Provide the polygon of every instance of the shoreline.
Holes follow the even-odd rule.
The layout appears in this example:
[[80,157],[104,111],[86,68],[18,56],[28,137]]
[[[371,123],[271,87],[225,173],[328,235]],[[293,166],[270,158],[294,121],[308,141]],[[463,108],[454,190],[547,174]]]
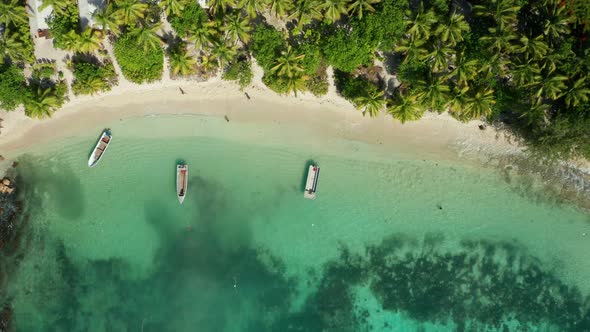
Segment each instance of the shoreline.
[[[510,153],[521,153],[523,149],[509,140],[504,133],[491,128],[480,130],[481,121],[459,122],[447,114],[428,113],[420,120],[403,124],[386,114],[373,118],[363,116],[351,103],[337,94],[332,84],[326,96],[316,97],[308,93],[300,94],[296,97],[279,95],[264,86],[257,78],[251,86],[241,91],[234,82],[222,81],[218,76],[205,82],[186,80],[162,80],[154,83],[141,85],[128,83],[114,87],[111,91],[93,96],[84,96],[74,97],[51,117],[39,120],[26,117],[22,111],[18,110],[10,112],[0,111],[0,118],[4,119],[0,133],[0,150],[6,159],[10,159],[16,150],[25,150],[38,142],[35,130],[54,129],[54,137],[66,136],[74,131],[82,131],[91,127],[86,118],[107,122],[112,120],[155,115],[182,115],[186,114],[223,117],[227,115],[233,120],[248,122],[291,121],[306,121],[311,118],[310,109],[321,109],[322,113],[313,115],[334,121],[345,122],[352,127],[361,127],[371,130],[378,130],[384,136],[403,141],[410,140],[441,146],[440,141],[471,151],[490,151]],[[280,109],[250,110],[247,115],[239,110],[246,105],[261,103],[278,105]],[[179,112],[163,104],[159,109],[152,104],[196,103],[193,108]],[[80,130],[66,129],[66,122],[73,124]],[[285,113],[285,108],[296,108],[295,112]],[[207,104],[215,103],[214,107],[201,107]],[[243,92],[247,92],[251,99],[247,99]],[[362,139],[361,135],[352,135],[356,138]],[[187,93],[181,94],[179,87]],[[56,129],[65,129],[65,133]],[[377,136],[370,132],[368,136]]]
[[[373,118],[364,116],[345,99],[337,94],[332,84],[327,95],[319,98],[309,94],[301,94],[296,97],[279,95],[264,86],[259,79],[255,78],[253,84],[241,92],[236,83],[224,81],[216,77],[205,82],[184,80],[165,80],[145,85],[127,83],[101,95],[75,97],[50,118],[39,120],[27,118],[22,111],[0,112],[4,127],[0,133],[0,150],[5,160],[0,162],[0,171],[7,169],[14,159],[38,145],[53,139],[85,135],[89,132],[101,130],[110,123],[137,118],[153,116],[204,116],[256,126],[271,126],[292,125],[311,130],[328,140],[345,139],[375,146],[392,146],[404,152],[424,154],[431,158],[458,160],[486,167],[494,167],[504,176],[508,174],[528,174],[541,178],[548,186],[557,187],[567,200],[577,201],[584,209],[590,209],[590,169],[588,161],[563,163],[559,166],[534,167],[525,151],[505,130],[488,127],[484,131],[478,128],[482,121],[459,122],[447,114],[428,113],[419,120],[402,124],[385,113]],[[247,99],[243,92],[247,93],[252,99]],[[551,176],[552,180],[545,180],[545,176]],[[180,87],[187,94],[181,94]],[[570,198],[580,195],[576,200]]]

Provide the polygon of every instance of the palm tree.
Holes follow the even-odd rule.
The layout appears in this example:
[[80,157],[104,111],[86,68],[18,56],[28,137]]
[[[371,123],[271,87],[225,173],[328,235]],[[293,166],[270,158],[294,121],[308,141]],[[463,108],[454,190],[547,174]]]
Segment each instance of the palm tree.
[[176,75],[187,76],[192,74],[195,72],[196,60],[188,54],[186,48],[180,48],[178,47],[174,49],[169,54],[170,67],[173,74]]
[[448,66],[449,62],[448,60],[454,51],[452,48],[446,47],[441,44],[437,44],[434,48],[432,52],[422,57],[424,59],[428,59],[432,61],[432,70],[435,72],[439,72],[446,69]]
[[78,37],[76,48],[76,50],[82,53],[91,53],[100,49],[101,47],[101,41],[102,37],[99,32],[90,28],[86,28]]
[[479,65],[479,61],[476,59],[468,59],[464,54],[464,52],[458,52],[456,55],[456,61],[454,67],[446,76],[446,78],[452,78],[456,79],[458,85],[463,87],[467,85],[468,81],[473,80],[476,76],[478,72]]
[[508,71],[508,67],[511,63],[509,58],[501,56],[501,54],[493,54],[490,58],[485,60],[485,62],[482,61],[478,73],[484,74],[485,80],[497,76],[502,77],[506,76]]
[[228,7],[232,7],[236,5],[235,1],[233,0],[207,0],[207,4],[209,8],[210,13],[214,15],[220,13],[225,13],[225,12]]
[[431,76],[428,81],[419,81],[418,83],[416,96],[418,101],[424,106],[428,107],[434,111],[442,111],[449,102],[449,96],[450,88],[444,81],[433,76]]
[[431,9],[424,13],[424,6],[422,1],[418,10],[415,14],[410,10],[406,11],[406,15],[413,18],[409,20],[405,20],[405,24],[407,27],[406,33],[409,34],[412,39],[422,39],[426,40],[430,36],[431,30],[432,25],[437,22],[435,12]]
[[444,43],[448,43],[451,47],[455,45],[463,40],[463,35],[470,31],[470,26],[465,20],[463,15],[453,12],[449,18],[448,22],[445,24],[440,24],[434,33],[439,36]]
[[328,23],[333,23],[339,20],[342,14],[347,14],[347,4],[346,0],[324,0],[320,8],[324,10],[324,17]]
[[286,51],[283,51],[281,56],[276,60],[276,65],[270,69],[271,71],[278,74],[280,76],[293,77],[298,75],[304,71],[301,61],[306,56],[302,54],[300,55],[295,54],[291,46],[289,45]]
[[82,82],[76,82],[75,80],[73,86],[72,84],[72,89],[75,94],[88,94],[92,95],[105,89],[106,84],[104,80],[100,77],[93,76]]
[[363,11],[374,12],[375,12],[375,8],[372,5],[380,2],[382,0],[353,0],[351,4],[349,5],[348,10],[350,16],[357,14],[358,18],[362,19],[363,15]]
[[216,55],[203,55],[200,60],[201,67],[206,71],[211,71],[219,66],[219,64],[215,56]]
[[403,62],[404,64],[409,62],[415,59],[421,59],[429,53],[424,47],[425,41],[421,39],[413,38],[403,38],[399,46],[395,47],[395,51],[405,53],[405,58]]
[[453,90],[453,96],[449,103],[450,113],[458,119],[461,119],[463,112],[469,107],[470,103],[469,98],[467,94],[470,88],[469,86],[465,86],[460,89]]
[[303,75],[296,75],[298,76],[293,76],[291,77],[287,76],[280,79],[286,80],[285,81],[286,89],[286,93],[288,94],[292,92],[293,92],[295,96],[297,96],[297,92],[300,91],[302,92],[306,90],[306,82],[308,78],[307,76]]
[[482,42],[483,41],[489,42],[490,45],[489,48],[492,53],[508,54],[517,49],[515,45],[511,44],[513,40],[518,39],[513,29],[502,29],[498,27],[493,27],[488,29],[491,35],[481,37]]
[[184,9],[187,2],[186,0],[160,0],[158,4],[160,8],[164,9],[164,12],[168,18],[171,14],[179,17]]
[[7,56],[14,62],[25,61],[26,57],[27,50],[22,42],[17,38],[19,36],[15,33],[11,33],[9,30],[5,30],[4,34],[0,39],[0,64],[4,64],[5,56]]
[[550,78],[546,78],[539,86],[536,94],[539,99],[544,96],[553,100],[555,100],[561,97],[563,90],[568,89],[564,82],[568,80],[567,76],[559,75],[554,75]]
[[103,31],[107,30],[111,33],[116,36],[120,35],[121,31],[119,27],[123,24],[114,13],[114,8],[112,3],[109,3],[106,8],[100,9],[96,11],[93,15],[93,19],[97,26],[101,28]]
[[125,25],[129,25],[135,23],[140,19],[143,19],[148,8],[147,4],[140,2],[136,0],[114,0],[117,8],[113,13],[114,17]]
[[292,6],[292,0],[268,0],[268,3],[271,14],[272,13],[277,17],[281,18],[281,17],[285,16],[285,14],[291,10]]
[[541,7],[544,11],[545,20],[544,21],[544,34],[549,37],[555,39],[559,39],[561,36],[570,34],[569,24],[573,21],[572,20],[565,11],[567,6],[552,2]]
[[218,41],[213,44],[213,48],[211,49],[211,53],[217,60],[219,64],[220,68],[224,68],[225,64],[232,60],[235,56],[237,54],[237,50],[231,46],[229,46],[223,41]]
[[387,108],[387,112],[393,116],[393,118],[398,119],[402,124],[407,121],[411,121],[416,120],[420,118],[424,112],[424,110],[416,100],[416,96],[406,96],[400,93],[399,93],[392,99],[393,105]]
[[590,93],[590,89],[584,84],[586,78],[582,77],[574,82],[572,86],[564,93],[565,98],[565,102],[568,107],[578,107],[581,103],[589,102]]
[[199,50],[201,48],[209,45],[213,43],[218,32],[214,27],[214,23],[210,22],[206,22],[198,27],[191,31],[191,35],[189,35],[189,40],[195,44],[195,49]]
[[543,103],[542,98],[533,98],[531,102],[532,102],[528,110],[519,116],[520,119],[525,118],[527,124],[530,125],[542,119],[545,119],[548,111],[550,110],[550,105]]
[[62,38],[61,45],[62,43],[64,49],[70,51],[78,51],[79,43],[79,37],[78,33],[74,30],[70,30],[69,32],[62,36],[61,40]]
[[477,90],[474,94],[468,97],[468,106],[462,110],[464,111],[460,115],[461,119],[465,120],[478,119],[483,116],[487,116],[491,112],[491,108],[495,103],[494,94],[494,90],[482,88]]
[[249,18],[241,15],[238,11],[236,13],[231,15],[227,15],[226,18],[225,25],[221,29],[226,32],[226,36],[235,43],[239,40],[246,45],[250,39],[250,32],[252,29]]
[[532,39],[527,38],[525,35],[520,38],[522,45],[517,51],[525,54],[525,59],[539,59],[543,58],[548,51],[550,47],[544,42],[542,34]]
[[16,25],[21,24],[27,24],[27,15],[25,7],[21,4],[19,0],[12,0],[8,3],[4,2],[5,1],[0,1],[0,24],[4,24],[8,25],[12,24]]
[[321,0],[296,0],[293,12],[288,18],[297,20],[298,26],[300,28],[304,25],[309,23],[313,20],[321,20],[323,17],[321,10],[322,5]]
[[485,5],[477,5],[473,6],[473,10],[476,16],[490,17],[494,19],[498,27],[502,30],[506,28],[515,24],[518,20],[517,16],[521,6],[517,6],[514,4],[514,0],[488,0]]
[[386,106],[386,102],[383,96],[384,96],[384,92],[377,89],[372,89],[364,95],[358,97],[353,100],[358,110],[362,110],[362,115],[369,114],[371,118],[375,116]]
[[46,8],[51,6],[55,14],[60,15],[58,16],[63,16],[67,15],[67,10],[68,6],[72,5],[76,5],[67,0],[43,0],[42,5],[38,7],[38,11],[40,12],[42,11]]
[[53,93],[51,88],[44,89],[38,86],[32,90],[32,94],[27,98],[26,98],[24,103],[25,109],[25,114],[32,118],[42,118],[46,116],[50,117],[55,110],[61,105],[58,99]]
[[538,66],[538,63],[533,61],[527,61],[526,63],[520,64],[516,66],[511,70],[512,78],[513,83],[518,86],[526,87],[538,84],[542,80],[541,74],[541,70]]
[[155,49],[161,47],[161,39],[157,32],[162,28],[162,24],[163,23],[159,22],[151,25],[141,25],[134,28],[128,34],[136,39],[138,44],[146,51],[150,49]]
[[268,3],[268,0],[241,0],[239,4],[239,7],[244,8],[246,12],[250,18],[254,18],[259,14],[257,13],[263,11]]

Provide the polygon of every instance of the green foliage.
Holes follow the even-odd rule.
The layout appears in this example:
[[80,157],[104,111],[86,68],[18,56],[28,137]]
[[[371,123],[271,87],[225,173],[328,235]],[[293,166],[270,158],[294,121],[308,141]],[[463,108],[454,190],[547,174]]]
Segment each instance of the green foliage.
[[286,94],[288,90],[287,81],[278,76],[274,74],[265,74],[262,79],[262,82],[273,91],[280,94]]
[[38,63],[33,66],[33,71],[31,75],[33,79],[39,80],[39,81],[43,80],[47,80],[49,79],[56,73],[55,64],[51,63]]
[[282,51],[286,49],[286,43],[282,34],[271,26],[265,25],[258,25],[256,28],[252,36],[253,41],[251,47],[252,52],[258,63],[263,69],[266,72],[271,70],[275,63],[275,59],[279,57]]
[[117,76],[113,64],[109,61],[105,61],[104,64],[97,61],[86,61],[82,59],[75,59],[73,63],[73,68],[74,80],[72,84],[72,90],[75,95],[84,94],[88,94],[92,95],[98,92],[109,91],[113,85],[117,84]]
[[316,76],[318,75],[314,76],[313,76],[306,81],[306,87],[311,93],[317,97],[320,97],[328,93],[329,84],[326,78],[322,76]]
[[[533,152],[535,152],[545,157],[559,158],[566,159],[576,157],[590,158],[590,116],[587,111],[581,108],[575,112],[558,115],[546,126],[535,127],[533,130],[525,133]],[[590,105],[586,105],[586,109]]]
[[398,78],[404,85],[409,86],[415,86],[421,81],[425,80],[428,75],[430,70],[427,64],[423,62],[416,61],[412,61],[407,63],[402,63],[399,67],[397,74],[398,74]]
[[350,19],[349,24],[336,26],[324,25],[322,39],[320,44],[325,57],[331,65],[340,70],[350,72],[362,65],[367,65],[371,63],[378,48],[385,51],[391,50],[403,32],[403,16],[404,10],[407,6],[407,0],[384,0],[383,3],[375,5],[376,11],[366,13],[360,18],[356,16]]
[[179,36],[187,37],[193,30],[204,25],[207,21],[208,17],[205,11],[200,7],[196,1],[189,1],[184,7],[182,14],[177,16],[173,14],[169,15],[168,20],[173,28]]
[[575,17],[576,23],[582,26],[584,31],[590,31],[590,3],[586,0],[567,0],[566,4],[572,11]]
[[188,76],[194,73],[196,69],[196,59],[192,57],[189,53],[185,42],[179,42],[173,47],[168,50],[168,54],[170,66],[170,70],[173,75]]
[[4,29],[3,35],[0,36],[0,66],[4,63],[7,58],[16,63],[22,62],[31,64],[34,60],[34,51],[29,27],[27,13],[23,4],[18,0],[12,0],[10,1],[0,1],[0,25],[3,25]]
[[136,39],[124,33],[114,44],[114,52],[125,78],[133,82],[138,83],[149,82],[157,80],[162,77],[163,67],[163,51],[160,47],[145,49],[138,43]]
[[404,13],[408,7],[408,0],[382,0],[381,3],[375,5],[376,12],[368,15],[363,19],[359,25],[372,32],[367,34],[367,38],[376,38],[379,44],[379,49],[383,51],[391,51],[398,42],[404,31]]
[[65,95],[67,92],[67,85],[63,80],[51,87],[46,87],[36,84],[32,84],[29,91],[26,95],[24,102],[25,114],[32,118],[37,118],[50,117],[58,109],[62,106],[65,101]]
[[24,98],[27,92],[24,76],[22,70],[15,66],[5,64],[0,67],[0,109],[11,111],[15,109],[24,102]]
[[68,34],[72,31],[77,31],[79,27],[79,17],[78,8],[75,2],[68,2],[64,10],[63,14],[58,14],[54,11],[47,21],[52,38],[53,38],[54,46],[61,49],[68,49]]
[[319,45],[310,43],[305,43],[298,45],[294,48],[295,53],[305,55],[301,61],[304,73],[308,75],[313,75],[321,67],[322,63],[321,50]]
[[336,87],[340,94],[345,98],[351,102],[357,107],[361,105],[358,103],[360,97],[367,96],[372,94],[379,89],[371,82],[363,77],[359,76],[354,76],[348,73],[340,71],[335,71],[334,76]]
[[247,59],[238,59],[240,60],[231,63],[227,66],[222,76],[223,80],[237,81],[241,89],[245,88],[247,86],[251,83],[253,76],[250,60],[249,62]]
[[341,71],[350,72],[359,66],[369,64],[372,58],[377,45],[377,41],[369,41],[365,43],[361,36],[362,32],[361,29],[347,28],[338,28],[334,29],[330,28],[331,32],[326,35],[321,44],[323,53],[328,62],[335,68]]

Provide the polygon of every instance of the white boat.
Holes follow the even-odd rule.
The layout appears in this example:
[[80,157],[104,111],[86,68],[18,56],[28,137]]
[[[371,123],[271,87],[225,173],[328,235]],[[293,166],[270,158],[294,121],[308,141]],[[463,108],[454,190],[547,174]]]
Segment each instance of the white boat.
[[180,203],[182,204],[186,196],[188,185],[188,165],[182,162],[177,165],[176,188],[177,196]]
[[315,199],[316,197],[317,184],[319,176],[320,169],[318,166],[314,165],[310,165],[309,168],[305,187],[304,196],[306,198],[311,199]]
[[112,140],[112,136],[109,129],[105,129],[101,135],[98,141],[89,158],[88,163],[88,167],[92,167],[96,166],[101,159]]

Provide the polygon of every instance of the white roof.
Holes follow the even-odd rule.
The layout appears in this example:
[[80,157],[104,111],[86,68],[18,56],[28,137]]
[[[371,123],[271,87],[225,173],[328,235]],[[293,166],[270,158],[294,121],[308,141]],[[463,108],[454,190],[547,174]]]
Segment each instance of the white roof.
[[42,0],[30,0],[29,3],[30,7],[33,11],[30,17],[31,26],[36,28],[34,29],[39,29],[44,30],[49,28],[46,22],[46,20],[51,14],[53,10],[52,5],[45,8],[39,13],[39,8],[42,4]]
[[92,27],[95,23],[92,17],[95,12],[100,9],[106,7],[106,0],[78,0],[79,15],[80,19],[80,24],[83,30],[84,29],[89,26]]
[[203,8],[209,8],[209,6],[207,4],[207,0],[197,0],[197,3]]

